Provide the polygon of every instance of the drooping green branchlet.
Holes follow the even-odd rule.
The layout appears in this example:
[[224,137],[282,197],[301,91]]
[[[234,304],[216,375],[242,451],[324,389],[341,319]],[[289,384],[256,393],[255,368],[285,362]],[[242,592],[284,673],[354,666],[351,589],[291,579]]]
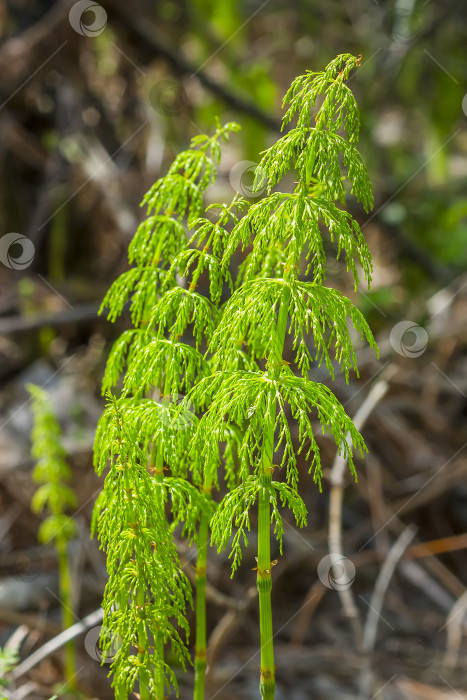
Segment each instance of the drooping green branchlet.
[[[292,166],[296,170],[300,181],[307,187],[317,186],[318,191],[326,199],[343,201],[345,194],[344,180],[340,163],[343,159],[343,169],[351,185],[351,191],[368,211],[373,205],[372,185],[366,168],[355,146],[359,135],[359,111],[353,93],[345,83],[352,69],[359,66],[361,59],[345,53],[330,63],[323,72],[310,71],[296,78],[284,98],[283,105],[290,104],[289,108],[283,118],[283,128],[297,115],[297,125],[266,151],[257,171],[257,182],[261,182],[265,176],[268,180],[268,192]],[[319,97],[323,102],[315,114],[311,114]]]
[[[270,357],[275,327],[277,322],[277,307],[284,289],[288,288],[289,298],[290,334],[293,338],[293,348],[296,352],[295,361],[301,374],[306,377],[314,360],[320,366],[323,359],[331,375],[334,379],[333,356],[329,350],[334,349],[334,357],[344,370],[347,380],[350,370],[358,371],[351,333],[348,326],[350,321],[362,339],[366,339],[371,346],[375,347],[371,331],[361,312],[337,290],[313,283],[293,279],[289,280],[269,278],[260,278],[243,284],[232,296],[226,305],[222,318],[213,335],[211,346],[215,353],[214,362],[217,367],[223,366],[225,358],[236,353],[239,338],[243,339],[252,355],[257,358]],[[310,333],[314,339],[314,351],[310,346]]]

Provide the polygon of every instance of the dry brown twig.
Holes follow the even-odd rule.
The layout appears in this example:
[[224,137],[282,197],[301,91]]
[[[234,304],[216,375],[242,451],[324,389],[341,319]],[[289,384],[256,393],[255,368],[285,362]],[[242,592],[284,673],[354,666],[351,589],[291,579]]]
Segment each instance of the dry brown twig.
[[208,690],[212,681],[212,670],[216,664],[216,660],[221,649],[224,644],[234,631],[240,624],[249,606],[256,598],[258,593],[256,586],[252,586],[246,591],[244,599],[241,603],[236,602],[236,608],[229,609],[221,619],[214,629],[208,640],[207,653],[206,683]]
[[10,674],[10,678],[14,681],[23,676],[39,663],[45,658],[62,647],[69,641],[75,638],[89,629],[99,624],[103,618],[103,609],[99,608],[88,615],[80,621],[62,632],[52,639],[47,642],[17,666]]
[[408,526],[400,535],[391,548],[378,575],[374,588],[369,608],[363,633],[363,649],[366,654],[364,666],[360,672],[359,692],[360,698],[366,698],[370,696],[370,691],[372,676],[370,665],[370,655],[375,645],[377,630],[385,595],[391,579],[399,561],[415,535],[415,528]]
[[[339,558],[344,559],[342,540],[342,511],[345,471],[347,459],[337,454],[331,469],[330,478],[331,482],[328,545],[330,554]],[[382,378],[373,386],[365,400],[357,411],[353,420],[355,427],[360,431],[375,407],[387,392],[389,386],[388,381],[396,369],[390,366],[385,372]],[[350,621],[356,642],[359,647],[362,640],[362,629],[359,615],[351,588],[346,588],[338,591],[345,614]]]
[[457,665],[460,647],[462,639],[464,622],[467,610],[467,589],[456,601],[452,607],[448,615],[445,626],[447,635],[446,645],[447,645],[444,661],[445,666],[452,669]]

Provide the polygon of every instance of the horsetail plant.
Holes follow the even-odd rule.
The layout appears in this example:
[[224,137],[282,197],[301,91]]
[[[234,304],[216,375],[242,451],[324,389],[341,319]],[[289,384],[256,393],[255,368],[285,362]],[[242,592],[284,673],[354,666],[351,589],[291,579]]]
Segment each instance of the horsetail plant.
[[[275,693],[275,671],[271,598],[273,565],[270,552],[271,523],[282,553],[283,522],[279,510],[280,505],[290,508],[299,527],[306,524],[307,511],[299,492],[297,456],[303,453],[315,480],[321,491],[322,469],[313,416],[317,418],[323,432],[330,433],[356,477],[351,446],[364,453],[364,441],[330,388],[309,379],[310,370],[324,361],[333,379],[335,368],[330,352],[331,346],[348,382],[349,370],[358,371],[348,321],[376,349],[370,329],[360,312],[337,290],[324,286],[326,271],[326,249],[320,228],[326,228],[337,249],[337,259],[343,251],[357,287],[360,269],[369,284],[371,277],[371,256],[357,222],[335,202],[344,202],[345,190],[341,161],[352,192],[368,211],[373,202],[370,179],[355,145],[358,138],[359,118],[355,98],[345,82],[360,60],[346,53],[333,60],[322,73],[309,72],[294,81],[283,102],[291,104],[283,119],[283,127],[297,114],[297,125],[265,152],[256,172],[256,186],[268,179],[268,195],[253,205],[232,229],[222,261],[226,267],[235,247],[252,245],[237,277],[237,289],[227,302],[209,347],[215,372],[199,381],[189,394],[189,401],[207,407],[192,444],[192,454],[199,452],[208,458],[216,441],[222,441],[226,422],[242,431],[239,447],[239,485],[228,493],[215,511],[211,524],[213,542],[222,550],[232,538],[233,573],[241,563],[241,544],[247,542],[251,508],[258,502],[258,529],[257,582],[259,597],[261,649],[260,691],[263,698],[271,700]],[[259,361],[265,358],[265,371],[233,367],[240,342],[245,344],[250,357]],[[296,174],[296,187],[291,194],[271,190],[290,169]],[[283,357],[287,333],[291,336],[297,374]],[[294,447],[286,407],[298,425],[298,450]],[[286,468],[283,480],[274,479],[276,466]],[[323,100],[314,118],[311,111],[320,96]],[[282,452],[279,465],[275,463],[275,455]],[[316,350],[310,351],[310,333]]]
[[[76,508],[77,502],[73,490],[65,483],[71,479],[71,471],[65,459],[65,451],[61,442],[61,429],[47,393],[36,385],[29,384],[27,388],[32,398],[33,425],[32,434],[32,455],[37,461],[33,474],[33,480],[41,484],[32,498],[31,509],[38,514],[45,510],[49,513],[39,528],[38,539],[45,544],[54,541],[58,558],[60,599],[62,607],[62,625],[64,630],[74,625],[73,603],[71,587],[70,562],[68,555],[68,543],[76,533],[75,521],[65,513],[68,508]],[[70,641],[65,646],[65,676],[69,690],[76,688],[76,664],[74,642]]]
[[[117,636],[121,641],[111,668],[118,697],[126,697],[138,679],[141,698],[165,698],[165,686],[176,685],[175,675],[164,661],[164,645],[169,640],[182,666],[187,656],[186,648],[170,621],[171,616],[188,633],[184,610],[191,601],[191,594],[172,539],[173,529],[182,522],[182,533],[198,544],[196,584],[196,618],[195,697],[204,697],[204,675],[206,663],[206,628],[205,597],[207,533],[211,510],[209,481],[198,483],[199,491],[187,479],[186,440],[181,438],[196,416],[189,410],[173,424],[171,415],[181,392],[189,389],[197,376],[209,373],[208,364],[199,348],[215,327],[215,306],[195,291],[198,279],[206,265],[211,275],[211,291],[215,302],[220,295],[222,283],[216,275],[222,266],[204,245],[202,252],[191,248],[193,237],[188,241],[183,223],[193,226],[202,211],[202,193],[215,177],[215,168],[220,156],[219,141],[228,139],[229,132],[238,128],[234,123],[218,128],[213,137],[197,136],[192,143],[192,148],[178,156],[166,177],[159,180],[144,199],[150,215],[140,226],[130,246],[129,260],[138,264],[114,283],[102,304],[110,309],[109,317],[114,321],[132,293],[131,311],[134,329],[125,332],[115,344],[108,361],[103,387],[105,392],[114,386],[126,365],[122,396],[118,401],[109,394],[110,403],[99,424],[96,439],[96,466],[101,473],[110,459],[111,467],[95,509],[94,526],[107,553],[109,580],[104,598],[105,623],[114,632],[103,640],[108,649]],[[137,546],[122,548],[115,540],[115,532],[127,533],[129,527],[139,534],[143,526],[151,533],[153,550]],[[193,279],[188,289],[177,284],[177,271],[186,276],[194,265]],[[129,567],[138,582],[136,589],[124,586],[124,573]],[[195,347],[180,341],[188,326],[192,325]],[[129,623],[136,616],[140,621],[137,641]],[[165,521],[165,502],[171,500],[171,523]],[[159,580],[147,567],[152,560],[152,569],[160,571]],[[154,645],[143,644],[146,636],[154,638]],[[130,651],[131,645],[138,649],[136,660]],[[171,477],[164,477],[164,470],[171,468]],[[123,470],[125,484],[117,480]]]
[[[259,594],[261,653],[260,689],[262,697],[271,700],[276,692],[271,599],[272,571],[270,532],[272,524],[282,552],[283,523],[279,507],[291,508],[298,526],[306,525],[307,510],[299,492],[297,458],[302,452],[321,491],[322,471],[316,425],[332,436],[355,476],[352,446],[364,455],[364,441],[330,388],[310,380],[310,370],[324,362],[333,380],[336,364],[341,366],[347,382],[350,370],[358,372],[349,320],[359,335],[377,349],[365,318],[338,290],[325,286],[327,256],[333,245],[338,259],[344,253],[356,287],[361,275],[371,283],[371,256],[357,222],[343,209],[348,179],[351,191],[368,212],[373,202],[370,179],[356,147],[360,115],[353,95],[345,82],[360,60],[347,53],[336,58],[321,72],[309,72],[295,79],[283,102],[291,105],[282,120],[285,127],[296,116],[297,124],[265,152],[257,170],[256,188],[268,181],[267,196],[252,204],[237,196],[230,204],[211,205],[203,216],[202,193],[215,175],[219,140],[238,127],[229,123],[211,138],[197,136],[191,148],[178,156],[166,177],[158,181],[144,200],[153,213],[140,227],[130,247],[130,260],[138,264],[114,283],[104,301],[114,321],[131,295],[132,330],[126,331],[112,349],[104,379],[104,391],[110,391],[126,368],[121,398],[111,396],[96,437],[96,464],[100,472],[110,463],[103,491],[96,505],[95,526],[107,554],[109,578],[104,598],[105,623],[123,640],[111,666],[117,698],[126,698],[138,680],[141,698],[164,698],[165,686],[175,685],[175,676],[164,660],[164,645],[169,640],[181,664],[187,656],[186,647],[171,620],[187,631],[185,611],[191,599],[173,538],[175,527],[197,545],[196,606],[195,700],[204,699],[204,673],[206,665],[206,557],[209,533],[220,550],[232,539],[233,574],[241,562],[241,544],[247,542],[251,509],[257,505],[258,527],[257,585]],[[296,188],[290,193],[272,190],[290,170],[296,174]],[[222,466],[228,493],[216,508],[210,494],[218,486]],[[230,267],[233,253],[250,248],[233,284]],[[283,357],[287,333],[292,337],[295,371]],[[298,448],[294,448],[287,410],[298,424]],[[205,294],[195,290],[207,271],[210,289]],[[230,286],[230,298],[220,307],[222,293]],[[275,478],[277,466],[284,467],[284,479]],[[328,229],[330,241],[326,244],[321,229]],[[194,233],[187,241],[184,222]],[[165,503],[170,502],[171,514],[166,517]],[[315,351],[309,350],[312,335]]]

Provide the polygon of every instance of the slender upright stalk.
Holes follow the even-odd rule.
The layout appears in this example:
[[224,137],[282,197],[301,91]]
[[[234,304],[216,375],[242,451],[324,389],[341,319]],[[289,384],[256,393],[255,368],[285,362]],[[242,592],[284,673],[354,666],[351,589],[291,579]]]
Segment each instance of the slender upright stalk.
[[[139,624],[137,638],[138,660],[141,664],[139,676],[139,692],[140,700],[151,700],[149,684],[149,676],[144,661],[147,651],[148,642],[146,626],[143,621],[143,624]],[[144,586],[139,582],[136,588],[136,603],[143,616],[144,614],[146,599],[146,592]],[[129,511],[131,514],[131,527],[137,532],[139,525],[137,512],[133,505],[129,505]],[[131,494],[132,488],[129,479],[129,473],[127,469],[124,473],[126,481],[127,492]],[[123,428],[118,417],[118,424],[121,430]],[[118,691],[125,697],[123,688]],[[123,602],[124,606],[127,602],[122,595]],[[135,566],[138,566],[138,562],[135,562]]]
[[[276,395],[272,395],[268,409],[263,444],[260,481],[261,487],[259,492],[258,509],[258,547],[257,570],[257,585],[259,596],[261,652],[260,689],[262,696],[265,700],[273,700],[275,693],[275,673],[273,639],[272,611],[271,602],[272,580],[271,570],[273,565],[270,554],[270,489],[273,473],[274,437],[276,417]],[[287,322],[290,293],[289,289],[285,286],[280,305],[277,324],[274,335],[272,352],[268,362],[268,374],[272,380],[276,379],[280,373]]]
[[[56,548],[57,546],[59,574],[59,583],[61,604],[62,624],[64,631],[75,623],[73,612],[71,589],[71,581],[66,539],[61,538],[57,538]],[[74,642],[71,641],[66,644],[64,649],[65,661],[65,676],[68,689],[76,689],[76,664]]]
[[[115,700],[128,700],[128,692],[124,684],[121,680],[114,676],[114,680],[113,684],[115,696]],[[127,606],[128,600],[125,590],[121,590],[118,595],[117,599],[120,607]]]
[[126,690],[124,685],[120,683],[116,683],[114,688],[115,696],[115,700],[127,700],[128,696],[128,692]]
[[[209,528],[209,517],[204,513],[200,520],[198,553],[196,569],[196,631],[195,654],[195,675],[194,700],[204,700],[205,685],[206,659],[206,648],[207,644],[206,633],[206,596],[205,594],[206,584],[207,555]],[[206,498],[211,498],[212,478],[207,472],[202,489]]]
[[[164,478],[163,467],[164,469],[164,462],[162,449],[157,449],[154,471],[154,478],[156,482],[161,483]],[[156,667],[155,678],[155,700],[164,700],[165,696],[164,681],[164,672],[158,672]],[[154,641],[156,655],[160,660],[162,665],[164,661],[164,640],[162,634],[158,632]],[[163,508],[164,508],[163,500],[162,503],[157,506]],[[146,700],[146,698],[141,695],[141,700]],[[151,696],[148,694],[148,700],[151,700]]]
[[[139,680],[139,694],[140,700],[151,700],[151,696],[149,684],[149,675],[146,668],[142,667],[140,671]],[[138,634],[138,659],[142,661],[147,651],[148,641],[146,627],[145,625],[141,625]],[[137,597],[137,605],[142,607],[143,611],[145,604],[145,590],[140,586],[138,586]],[[163,700],[163,689],[161,696],[158,692],[156,695],[157,700]]]
[[[271,595],[272,586],[271,569],[272,565],[270,555],[270,496],[269,489],[271,482],[273,465],[265,467],[261,476],[261,483],[262,487],[259,494],[258,517],[258,547],[257,570],[257,586],[259,594],[260,626],[261,654],[260,683],[260,689],[262,696],[265,700],[272,700],[275,695],[275,675]],[[268,455],[263,462],[263,465],[271,461]],[[274,437],[274,431],[268,430],[269,437]],[[275,416],[275,410],[272,415]]]

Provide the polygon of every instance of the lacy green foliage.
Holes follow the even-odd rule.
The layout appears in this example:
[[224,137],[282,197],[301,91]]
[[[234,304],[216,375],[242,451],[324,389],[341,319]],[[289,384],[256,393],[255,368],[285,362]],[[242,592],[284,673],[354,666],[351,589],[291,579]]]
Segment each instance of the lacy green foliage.
[[294,338],[293,349],[297,351],[295,361],[304,376],[308,371],[313,358],[309,350],[309,340],[305,334],[312,333],[313,341],[316,351],[315,359],[320,367],[323,358],[333,380],[334,374],[331,356],[328,351],[332,345],[335,349],[335,358],[344,372],[348,383],[349,370],[354,370],[359,377],[356,357],[353,348],[353,341],[348,326],[350,321],[362,340],[366,340],[372,348],[377,351],[377,347],[368,324],[358,309],[337,290],[305,282],[297,282],[291,286],[290,333]]
[[185,228],[179,220],[166,215],[149,216],[141,223],[129,246],[128,257],[130,263],[136,262],[138,266],[151,265],[157,265],[160,260],[171,260],[184,245],[186,241]]
[[[169,503],[172,515],[170,528],[173,529],[181,523],[190,535],[189,540],[196,536],[196,525],[201,512],[210,512],[210,506],[200,495],[198,490],[185,479],[186,471],[179,448],[183,443],[177,438],[183,414],[180,418],[177,405],[146,399],[139,400],[122,398],[118,400],[109,395],[109,402],[98,423],[95,442],[95,462],[97,473],[101,474],[111,464],[128,458],[134,445],[134,454],[138,461],[132,474],[135,486],[139,483],[142,490],[152,483],[152,494],[157,493],[159,506],[162,504],[160,519],[165,518],[165,504]],[[163,462],[174,476],[168,476],[160,480],[154,480],[151,476],[155,470],[153,454],[157,445],[162,452]],[[105,495],[100,494],[99,507],[95,510],[94,529],[101,533],[101,528],[97,521],[104,506]],[[188,410],[185,415],[186,426],[197,418]],[[117,514],[125,521],[129,512]],[[178,423],[174,423],[174,414],[178,412]],[[104,487],[104,493],[112,494],[110,487],[107,491]],[[109,501],[113,509],[117,504],[113,501]],[[125,438],[121,439],[120,434],[123,429]]]
[[237,194],[229,204],[217,203],[211,205],[206,208],[206,212],[216,211],[218,219],[217,224],[203,217],[196,220],[192,226],[196,230],[190,240],[190,244],[200,247],[203,243],[212,247],[213,254],[221,258],[230,238],[230,234],[225,227],[229,224],[236,224],[239,220],[239,215],[249,206],[247,201],[242,197]]
[[[294,115],[298,114],[297,125],[266,151],[258,167],[256,178],[257,183],[267,176],[269,192],[292,166],[297,172],[299,181],[307,186],[315,185],[323,198],[345,200],[345,191],[340,162],[341,158],[347,171],[347,177],[351,184],[351,191],[362,204],[367,212],[373,205],[372,185],[365,166],[354,144],[358,141],[359,125],[359,112],[352,92],[344,82],[353,68],[359,65],[359,59],[349,54],[343,54],[333,61],[321,72],[310,71],[296,78],[284,99],[283,104],[291,104],[283,119],[283,127],[288,124]],[[323,95],[323,102],[314,119],[315,127],[311,125],[313,118],[311,111],[315,106],[317,97]],[[343,130],[347,139],[336,132]]]
[[180,153],[175,159],[169,170],[167,176],[158,180],[145,196],[142,201],[147,205],[148,213],[166,211],[170,216],[176,211],[183,217],[186,213],[189,224],[203,213],[203,193],[216,177],[216,167],[221,157],[220,140],[228,140],[230,132],[239,130],[239,126],[232,122],[221,127],[219,122],[214,136],[198,135],[192,139],[192,148]]
[[[369,285],[372,271],[371,255],[358,224],[350,214],[337,206],[333,200],[345,201],[345,176],[341,175],[341,160],[351,185],[351,191],[367,210],[373,206],[372,186],[367,171],[354,144],[358,141],[359,113],[353,94],[344,82],[352,68],[358,64],[358,59],[347,54],[332,61],[323,73],[310,72],[296,79],[283,101],[292,104],[283,119],[283,127],[298,113],[297,125],[265,152],[257,169],[255,186],[260,187],[265,178],[268,183],[268,196],[251,206],[246,214],[234,227],[224,252],[223,264],[227,265],[235,249],[240,245],[244,249],[251,244],[253,248],[242,267],[238,283],[260,276],[282,276],[280,272],[289,256],[293,258],[306,275],[312,275],[313,281],[322,284],[326,276],[326,250],[322,237],[322,226],[328,231],[331,242],[337,244],[337,260],[345,253],[347,269],[352,272],[355,288],[359,282],[359,267]],[[296,171],[296,187],[294,193],[270,192],[280,179],[291,169]],[[311,110],[319,95],[323,95],[323,102],[313,121]],[[338,133],[342,129],[348,139]]]
[[[118,682],[130,693],[137,679],[149,678],[150,691],[154,693],[153,678],[159,674],[164,676],[166,685],[176,685],[175,675],[160,656],[154,653],[153,640],[161,634],[165,644],[169,642],[179,663],[184,667],[187,657],[186,646],[180,635],[178,628],[188,635],[188,626],[185,616],[186,607],[191,604],[191,587],[181,568],[177,552],[165,516],[165,504],[170,496],[176,524],[181,517],[187,521],[200,502],[198,492],[186,482],[174,479],[154,480],[147,470],[148,454],[139,448],[139,436],[131,422],[131,405],[124,413],[116,399],[112,399],[99,423],[95,443],[95,461],[99,473],[110,467],[94,513],[93,532],[97,530],[101,544],[106,550],[109,577],[104,596],[104,623],[113,633],[104,638],[103,651],[117,648],[111,669]],[[147,648],[141,649],[140,642],[142,635],[147,641]]]
[[322,283],[326,276],[326,252],[323,242],[320,223],[329,231],[330,241],[338,243],[337,260],[345,251],[347,268],[353,275],[355,288],[359,282],[357,263],[361,266],[365,279],[370,283],[372,270],[371,256],[358,224],[349,213],[336,206],[333,202],[311,194],[307,194],[297,187],[297,191],[291,194],[276,192],[250,207],[247,213],[234,228],[229,238],[224,257],[224,264],[229,261],[233,252],[241,243],[243,248],[249,245],[254,235],[253,249],[244,264],[240,281],[247,281],[259,274],[268,254],[284,264],[289,254],[293,254],[296,260],[304,260],[304,272],[307,276],[312,273],[314,281]]
[[352,92],[343,81],[348,79],[351,70],[360,65],[361,57],[357,58],[349,54],[341,54],[328,64],[323,72],[308,71],[303,75],[296,78],[292,83],[283,100],[283,105],[291,104],[283,119],[283,125],[287,125],[296,114],[298,128],[309,128],[312,117],[311,108],[315,107],[316,100],[320,95],[324,95],[323,103],[315,119],[317,121],[326,121],[326,127],[335,131],[344,126],[349,142],[354,143],[358,141],[360,123],[358,106]]
[[189,345],[161,338],[153,341],[136,354],[128,369],[124,383],[125,389],[132,392],[136,396],[142,395],[153,387],[164,386],[165,394],[179,394],[191,388],[193,382],[198,375],[207,372],[207,364],[203,356],[195,349]]
[[[194,138],[190,148],[177,156],[166,176],[157,181],[143,199],[142,205],[146,205],[148,216],[140,225],[129,247],[129,263],[135,262],[137,266],[124,273],[114,282],[105,296],[101,306],[101,312],[108,307],[108,320],[115,321],[131,298],[130,310],[133,325],[137,327],[148,323],[152,311],[158,300],[163,284],[167,279],[167,269],[163,268],[186,247],[186,236],[183,224],[185,217],[190,225],[203,214],[203,192],[215,180],[217,163],[220,157],[220,141],[227,140],[231,132],[239,129],[233,122],[218,128],[212,138],[202,135]],[[117,347],[111,357],[112,367],[107,373],[108,380],[115,378],[115,366],[125,366],[125,359],[119,358]],[[128,344],[123,351],[128,353]],[[110,388],[106,381],[105,389]]]
[[41,542],[48,543],[53,540],[65,542],[74,536],[76,529],[74,521],[64,513],[69,508],[75,508],[77,504],[75,492],[64,483],[71,479],[71,472],[65,458],[65,451],[61,442],[61,430],[46,392],[33,384],[29,384],[27,388],[32,397],[33,427],[31,436],[32,442],[31,454],[37,461],[33,473],[33,480],[41,484],[34,494],[31,503],[32,510],[40,515],[44,510],[49,513],[48,517],[43,521],[39,529],[39,538]]
[[[156,326],[159,335],[164,335],[167,330],[170,337],[176,340],[183,335],[189,326],[193,324],[193,333],[197,350],[201,344],[203,337],[209,337],[214,329],[218,314],[210,301],[205,297],[194,292],[194,288],[186,289],[179,287],[174,287],[173,289],[169,289],[155,306],[150,319],[150,327]],[[201,267],[204,261],[199,261]]]
[[325,131],[319,124],[314,128],[303,129],[297,128],[293,129],[265,153],[258,167],[268,174],[268,191],[292,168],[296,169],[303,182],[318,185],[315,191],[324,198],[344,200],[345,190],[340,161],[342,156],[344,168],[347,168],[347,176],[351,184],[351,192],[363,205],[367,212],[373,207],[372,189],[368,174],[360,155],[355,147],[340,135],[332,131]]
[[102,384],[102,390],[104,394],[116,385],[126,366],[131,364],[140,350],[144,349],[146,345],[150,342],[148,331],[144,328],[137,328],[124,331],[114,344],[111,351],[108,359]]
[[[277,311],[285,286],[290,290],[289,314],[290,318],[290,333],[293,337],[293,347],[297,352],[295,359],[302,374],[307,377],[312,361],[316,360],[319,367],[323,359],[333,379],[334,371],[329,349],[333,345],[335,349],[335,358],[341,365],[347,380],[350,368],[358,372],[348,321],[349,319],[362,338],[366,339],[372,347],[376,348],[370,329],[363,316],[349,300],[336,290],[313,283],[294,281],[288,283],[281,279],[259,279],[243,284],[233,295],[226,305],[222,318],[212,338],[210,347],[214,354],[215,366],[228,365],[230,356],[238,350],[238,338],[243,338],[252,356],[258,358],[269,357],[272,351],[273,331],[277,322]],[[310,342],[306,335],[312,332],[315,355],[310,351]]]
[[152,309],[158,298],[162,281],[165,276],[163,270],[155,267],[136,267],[125,272],[113,283],[103,300],[99,313],[103,311],[105,307],[109,307],[108,319],[113,322],[120,316],[127,302],[131,296],[130,312],[133,325],[138,326],[146,323]]
[[268,493],[272,511],[271,524],[274,524],[274,532],[279,544],[281,555],[283,548],[283,521],[279,511],[278,500],[283,507],[287,506],[294,514],[297,526],[302,527],[306,525],[307,510],[304,503],[300,496],[286,483],[275,481],[268,487],[264,487],[256,475],[249,475],[240,486],[231,490],[222,502],[222,508],[217,509],[211,521],[212,535],[212,540],[217,546],[219,551],[225,549],[232,535],[234,526],[236,530],[230,545],[231,549],[229,557],[233,559],[232,564],[232,577],[241,563],[242,557],[242,545],[248,546],[247,531],[250,531],[250,510],[256,502],[261,489],[265,489]]
[[[208,207],[206,211],[218,210],[216,223],[202,216],[190,224],[190,228],[194,230],[186,249],[180,251],[173,261],[167,279],[173,283],[174,276],[177,271],[183,278],[188,277],[190,270],[194,268],[189,291],[195,291],[200,276],[206,269],[209,274],[210,285],[209,290],[210,299],[214,307],[219,303],[224,284],[228,284],[230,292],[234,291],[232,278],[223,258],[223,251],[225,250],[231,234],[224,226],[230,223],[238,221],[238,215],[249,205],[246,201],[237,195],[228,206],[221,204],[214,204]],[[208,252],[211,247],[212,253]]]
[[[207,458],[213,448],[206,436],[210,436],[214,442],[221,442],[225,433],[225,416],[229,416],[229,422],[240,428],[241,436],[238,441],[238,469],[242,479],[246,482],[252,469],[258,472],[265,418],[272,402],[277,402],[278,409],[274,429],[279,435],[276,451],[283,447],[283,454],[280,466],[286,466],[286,480],[295,489],[298,483],[297,457],[309,446],[305,453],[305,459],[309,461],[309,471],[313,471],[314,479],[321,489],[322,470],[319,449],[315,438],[316,430],[313,425],[312,416],[315,412],[324,433],[330,433],[338,446],[340,453],[348,459],[351,471],[355,474],[351,446],[357,447],[362,455],[365,448],[362,438],[330,389],[324,385],[297,377],[284,365],[277,379],[272,379],[267,373],[246,371],[218,372],[200,381],[190,393],[190,398],[197,403],[207,405],[207,410],[199,422],[196,435],[192,442],[192,454],[199,452]],[[288,403],[292,416],[298,423],[299,448],[294,450],[286,408]],[[220,508],[224,515],[228,519],[228,509]]]
[[[32,384],[27,386],[32,400],[33,425],[32,434],[32,455],[38,460],[33,473],[33,479],[42,484],[35,493],[31,502],[32,509],[39,514],[45,509],[49,514],[40,526],[38,534],[39,540],[47,544],[53,540],[57,554],[62,623],[64,629],[71,627],[74,621],[73,601],[71,579],[71,572],[67,543],[76,533],[75,521],[65,514],[66,508],[75,508],[77,503],[74,491],[63,483],[71,479],[71,472],[65,460],[65,451],[61,443],[61,430],[46,392]],[[76,688],[76,680],[77,671],[74,644],[71,639],[64,647],[64,673],[69,690]]]

